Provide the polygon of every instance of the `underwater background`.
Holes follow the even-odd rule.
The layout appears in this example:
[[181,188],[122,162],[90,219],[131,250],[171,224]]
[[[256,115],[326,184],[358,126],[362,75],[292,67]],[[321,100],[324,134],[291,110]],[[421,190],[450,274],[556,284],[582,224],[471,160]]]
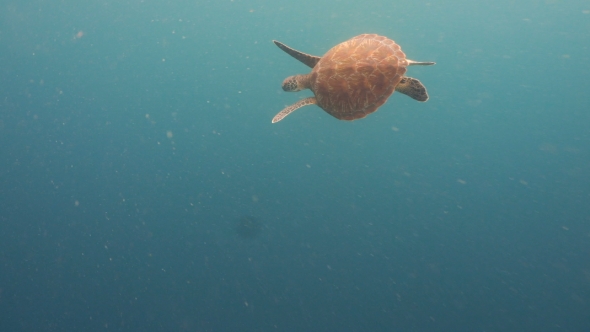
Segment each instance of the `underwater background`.
[[[0,12],[0,331],[590,331],[590,2],[581,0],[301,1],[2,0]],[[411,60],[436,62],[436,66],[408,68],[407,75],[418,78],[427,88],[431,99],[423,104],[396,92],[377,112],[355,122],[339,121],[315,106],[304,107],[275,125],[270,119],[285,106],[312,95],[309,90],[287,94],[280,88],[283,78],[310,70],[275,46],[273,38],[310,55],[321,55],[335,45],[361,33],[378,33],[396,41]]]

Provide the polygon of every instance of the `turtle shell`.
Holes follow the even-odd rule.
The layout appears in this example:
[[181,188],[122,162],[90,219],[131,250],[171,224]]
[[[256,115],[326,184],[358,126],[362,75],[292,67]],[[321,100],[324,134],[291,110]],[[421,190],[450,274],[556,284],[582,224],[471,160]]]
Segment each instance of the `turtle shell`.
[[334,117],[343,120],[353,120],[363,118],[375,111],[386,102],[404,76],[408,63],[401,47],[392,40],[375,34],[363,34],[337,45],[328,51],[314,67],[310,76],[311,89],[315,95],[319,106]]

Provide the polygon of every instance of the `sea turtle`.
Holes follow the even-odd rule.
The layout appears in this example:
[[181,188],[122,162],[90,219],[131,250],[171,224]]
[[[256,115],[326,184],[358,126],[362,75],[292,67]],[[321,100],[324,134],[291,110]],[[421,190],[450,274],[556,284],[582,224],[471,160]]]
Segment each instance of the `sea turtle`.
[[393,40],[374,34],[362,34],[337,45],[331,49],[322,57],[314,56],[300,52],[277,41],[273,41],[278,47],[313,70],[309,74],[290,76],[283,81],[282,86],[284,91],[298,91],[309,88],[316,96],[303,99],[285,108],[272,119],[272,123],[278,122],[297,109],[307,105],[316,104],[329,114],[341,120],[354,120],[362,118],[375,111],[386,102],[389,96],[396,90],[411,97],[416,100],[423,102],[429,98],[426,89],[419,80],[410,77],[404,76],[407,66],[416,65],[434,65],[434,62],[418,62],[407,59],[400,47]]

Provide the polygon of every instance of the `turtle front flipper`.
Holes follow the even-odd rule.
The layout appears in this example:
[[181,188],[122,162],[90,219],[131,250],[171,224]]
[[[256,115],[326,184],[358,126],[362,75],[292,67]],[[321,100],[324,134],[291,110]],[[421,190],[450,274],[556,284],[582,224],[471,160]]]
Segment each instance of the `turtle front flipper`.
[[298,109],[304,106],[315,104],[317,104],[317,101],[315,97],[311,97],[300,100],[296,103],[289,106],[285,108],[281,111],[272,119],[272,123],[275,123],[280,121],[288,115]]
[[286,45],[282,43],[275,40],[272,41],[282,50],[293,57],[311,68],[312,68],[319,62],[321,58],[317,56],[315,56],[301,52],[289,47]]
[[425,86],[417,79],[409,77],[402,77],[402,79],[398,85],[396,86],[395,90],[408,96],[418,101],[423,102],[427,101],[429,97],[428,96]]

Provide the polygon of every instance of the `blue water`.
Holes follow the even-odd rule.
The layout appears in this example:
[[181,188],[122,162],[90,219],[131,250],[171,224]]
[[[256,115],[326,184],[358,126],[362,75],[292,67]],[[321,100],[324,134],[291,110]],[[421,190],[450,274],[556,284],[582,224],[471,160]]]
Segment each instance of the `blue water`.
[[[150,1],[3,0],[0,11],[0,331],[590,331],[590,97],[590,3],[581,0],[413,1]],[[421,104],[397,92],[375,113],[355,122],[338,121],[316,106],[304,107],[275,125],[270,119],[284,107],[312,94],[309,90],[289,94],[280,89],[283,78],[310,70],[274,46],[273,38],[309,54],[321,55],[336,44],[363,33],[377,33],[395,40],[412,60],[438,62],[434,67],[409,67],[407,75],[418,78],[428,89],[430,100]]]

